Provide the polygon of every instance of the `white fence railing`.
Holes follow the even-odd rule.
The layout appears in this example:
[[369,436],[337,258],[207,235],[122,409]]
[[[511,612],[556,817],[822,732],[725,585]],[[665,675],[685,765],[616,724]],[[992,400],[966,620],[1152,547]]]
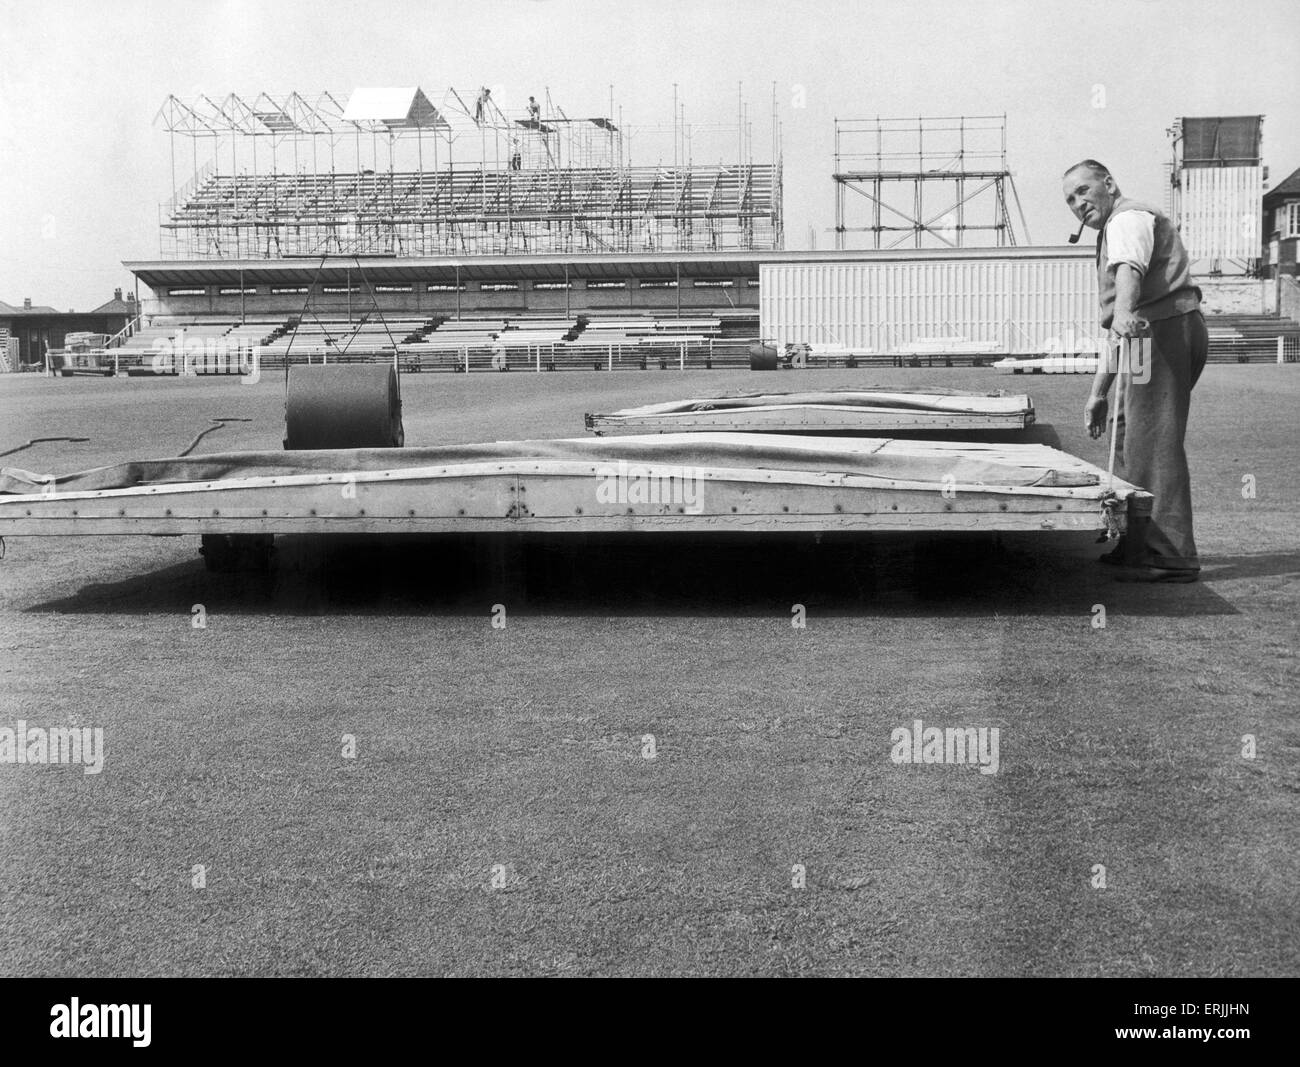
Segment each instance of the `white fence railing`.
[[1280,335],[1274,338],[1217,338],[1211,341],[1209,362],[1268,363],[1289,363],[1300,362],[1300,337]]

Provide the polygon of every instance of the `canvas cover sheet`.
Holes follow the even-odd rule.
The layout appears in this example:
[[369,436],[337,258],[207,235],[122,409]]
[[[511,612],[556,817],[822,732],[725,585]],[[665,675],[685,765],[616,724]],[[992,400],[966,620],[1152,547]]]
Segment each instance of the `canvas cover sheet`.
[[686,399],[624,409],[610,413],[609,417],[633,419],[646,416],[682,415],[701,412],[804,406],[827,407],[868,412],[878,410],[980,415],[1019,415],[1031,410],[1027,397],[950,391],[881,391],[835,390],[782,393],[767,393],[722,397]]
[[835,472],[942,485],[948,475],[961,484],[1000,486],[1085,486],[1099,484],[1095,469],[1069,454],[1041,445],[1025,445],[911,441],[874,438],[857,439],[730,433],[635,435],[634,436],[498,442],[390,449],[235,452],[128,462],[69,474],[39,474],[16,468],[0,469],[0,494],[94,491],[192,482],[529,461],[607,464],[662,464],[690,467]]

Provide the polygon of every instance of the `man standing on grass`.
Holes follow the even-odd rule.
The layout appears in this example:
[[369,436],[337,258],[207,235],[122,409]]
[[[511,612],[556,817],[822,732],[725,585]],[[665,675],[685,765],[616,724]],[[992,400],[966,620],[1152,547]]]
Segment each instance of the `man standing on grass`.
[[[1122,410],[1118,417],[1117,444],[1124,479],[1153,493],[1154,504],[1148,535],[1136,567],[1117,573],[1118,580],[1145,582],[1194,582],[1200,570],[1193,534],[1190,481],[1184,442],[1191,392],[1207,362],[1208,334],[1200,308],[1200,290],[1191,283],[1190,260],[1172,221],[1157,209],[1123,195],[1106,167],[1091,158],[1074,165],[1064,175],[1065,202],[1083,225],[1099,231],[1097,257],[1102,327],[1111,330],[1107,348],[1112,354],[1122,338],[1142,337],[1146,364],[1137,376],[1114,360],[1101,359],[1085,411],[1085,425],[1094,440],[1105,432],[1109,390],[1118,370],[1125,374]],[[1100,559],[1106,564],[1123,564],[1123,545]]]

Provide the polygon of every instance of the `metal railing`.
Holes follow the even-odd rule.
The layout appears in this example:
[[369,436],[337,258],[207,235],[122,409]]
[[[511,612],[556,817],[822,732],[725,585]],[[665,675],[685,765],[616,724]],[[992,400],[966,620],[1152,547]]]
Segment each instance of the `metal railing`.
[[1215,363],[1290,363],[1300,361],[1300,335],[1281,335],[1271,338],[1224,337],[1211,339],[1208,362]]
[[[98,358],[100,367],[120,373],[246,374],[254,370],[284,369],[285,363],[394,363],[403,372],[479,373],[508,371],[533,372],[569,370],[604,371],[746,369],[751,366],[751,348],[758,339],[711,338],[686,340],[663,339],[645,343],[576,344],[561,342],[512,346],[504,350],[491,342],[439,347],[423,344],[328,346],[306,346],[288,349],[258,345],[198,345],[160,369],[150,353],[129,353],[133,358],[119,360],[120,349],[105,349],[79,355],[76,366],[89,366]],[[818,346],[804,361],[781,360],[781,365],[808,369],[988,367],[1008,355],[1005,351],[869,350]],[[1211,348],[1210,363],[1300,364],[1300,335],[1271,338],[1217,338]],[[1016,358],[1033,358],[1033,353],[1018,353]]]
[[[396,346],[396,362],[403,372],[462,372],[587,370],[591,371],[715,369],[749,367],[749,340],[710,339],[636,344],[621,343],[574,345],[562,342],[512,346],[503,351],[490,343],[433,348],[419,344]],[[288,351],[289,363],[369,363],[392,362],[395,356],[392,346],[353,346],[347,351],[316,346]],[[254,350],[261,369],[284,368],[286,357],[284,351],[257,346]]]
[[139,328],[142,316],[137,303],[135,314],[129,318],[123,328],[109,338],[104,344],[104,350],[110,350],[120,347],[124,341],[132,336]]

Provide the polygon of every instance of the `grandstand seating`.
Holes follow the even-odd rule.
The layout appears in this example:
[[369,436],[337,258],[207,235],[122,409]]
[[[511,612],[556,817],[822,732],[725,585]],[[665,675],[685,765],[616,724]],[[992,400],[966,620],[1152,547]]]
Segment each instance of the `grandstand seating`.
[[[466,370],[500,369],[502,364],[521,369],[703,367],[749,366],[748,345],[758,336],[759,324],[755,312],[727,309],[686,318],[634,314],[557,316],[552,313],[512,314],[450,319],[440,317],[391,319],[326,316],[241,323],[194,316],[158,317],[123,342],[119,351],[122,366],[146,362],[159,338],[173,340],[180,328],[188,341],[223,341],[235,348],[255,348],[264,365],[282,365],[285,359],[373,360],[393,358],[395,348],[402,370]],[[920,338],[892,352],[842,348],[832,344],[812,344],[807,362],[812,366],[940,366],[984,362],[998,347],[954,337]],[[1276,360],[1278,335],[1286,338],[1288,360],[1300,354],[1300,323],[1272,316],[1222,315],[1210,317],[1211,359],[1220,362]]]
[[[466,318],[441,322],[421,336],[398,346],[403,369],[464,369],[465,365],[499,368],[503,365],[602,367],[646,364],[648,360],[671,360],[678,366],[689,353],[691,364],[711,365],[715,342],[734,349],[729,357],[736,366],[748,362],[742,345],[722,339],[720,318],[666,319],[642,316],[556,318],[539,314]],[[317,351],[309,338],[304,341],[301,324],[293,352]],[[261,351],[274,362],[286,348],[287,338]],[[753,338],[758,323],[751,313],[747,338]],[[355,344],[351,351],[358,356],[367,348]],[[374,346],[371,351],[392,351],[388,346]]]
[[123,341],[117,351],[120,365],[128,368],[148,363],[161,339],[172,343],[182,329],[187,343],[196,341],[211,349],[222,342],[234,349],[255,349],[263,366],[281,366],[286,359],[370,360],[392,358],[395,347],[403,370],[464,369],[467,359],[471,369],[500,367],[503,349],[508,366],[590,368],[672,366],[748,366],[747,344],[758,335],[757,314],[729,310],[688,318],[635,315],[557,317],[552,313],[513,314],[451,319],[441,317],[384,319],[377,316],[348,319],[335,315],[311,315],[301,319],[273,317],[246,323],[214,320],[211,316],[185,315],[158,316]]
[[396,346],[419,342],[434,325],[433,319],[397,319],[365,318],[353,321],[312,317],[288,325],[280,335],[264,343],[260,350],[262,358],[274,362],[294,353],[309,355],[346,355],[367,356],[386,352],[391,353]]
[[186,346],[196,342],[208,350],[220,347],[229,353],[270,342],[288,327],[285,319],[242,324],[229,321],[205,321],[193,316],[159,316],[147,325],[143,325],[118,345],[115,351],[119,366],[130,367],[145,364],[163,347],[158,342],[173,344],[182,330]]
[[1236,314],[1207,315],[1207,326],[1210,340],[1209,359],[1213,362],[1275,361],[1277,353],[1277,337],[1283,337],[1287,350],[1292,352],[1300,347],[1300,324],[1291,319],[1270,315]]
[[274,256],[334,251],[391,250],[394,242],[412,251],[629,251],[776,247],[774,216],[779,210],[775,168],[763,165],[701,167],[551,168],[530,171],[466,168],[418,172],[339,174],[211,175],[172,211],[162,230],[178,245],[171,252],[193,256],[242,254]]

